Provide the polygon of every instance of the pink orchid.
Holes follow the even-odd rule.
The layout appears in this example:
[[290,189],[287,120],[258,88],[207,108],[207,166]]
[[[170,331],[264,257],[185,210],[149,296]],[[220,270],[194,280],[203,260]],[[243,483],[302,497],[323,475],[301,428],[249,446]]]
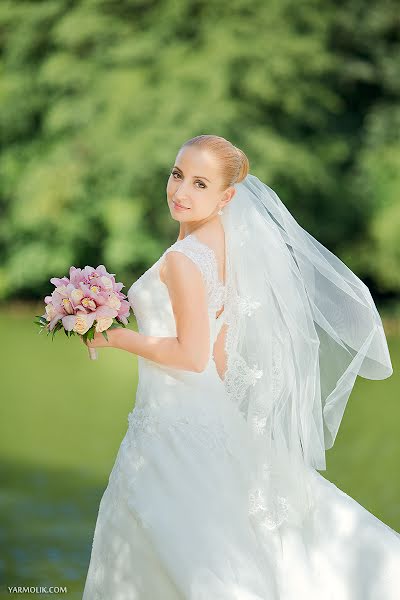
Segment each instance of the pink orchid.
[[46,312],[40,316],[40,324],[48,330],[48,332],[62,328],[67,332],[71,332],[83,335],[96,326],[96,331],[104,331],[114,323],[114,319],[125,327],[129,322],[130,305],[125,294],[120,291],[125,285],[115,282],[115,274],[108,273],[104,265],[99,265],[96,269],[87,265],[82,269],[71,266],[69,270],[69,278],[65,276],[61,278],[54,277],[49,280],[55,287],[51,295],[45,297]]

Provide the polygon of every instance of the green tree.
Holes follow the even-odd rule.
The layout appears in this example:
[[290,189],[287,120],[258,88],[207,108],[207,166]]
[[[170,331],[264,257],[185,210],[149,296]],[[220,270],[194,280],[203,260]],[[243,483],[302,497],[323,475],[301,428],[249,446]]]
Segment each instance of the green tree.
[[[215,133],[228,138],[245,150],[251,160],[251,171],[272,186],[299,220],[313,235],[389,290],[400,286],[385,265],[387,255],[396,263],[396,243],[391,212],[381,221],[387,201],[385,184],[365,195],[362,183],[395,171],[393,157],[399,146],[391,127],[393,115],[385,103],[396,105],[397,85],[390,89],[398,39],[388,31],[395,14],[395,2],[388,2],[380,10],[378,4],[357,38],[351,39],[351,26],[360,21],[361,4],[343,3],[339,7],[313,0],[299,4],[292,0],[216,3],[199,1],[67,0],[31,2],[3,2],[0,8],[1,48],[1,104],[0,207],[3,217],[0,226],[0,299],[12,295],[41,297],[48,292],[50,277],[64,275],[70,265],[105,264],[127,283],[158,257],[166,245],[176,240],[177,225],[170,217],[165,198],[165,187],[176,152],[185,140],[200,133]],[[368,92],[360,99],[362,75],[378,59],[388,64],[386,82],[378,81],[378,66]],[[382,145],[395,150],[376,170],[370,157]],[[373,264],[359,258],[373,245],[379,248]],[[367,42],[374,28],[375,55],[360,52]],[[392,131],[392,142],[378,134],[376,123],[385,122],[384,130]],[[392,198],[396,198],[398,180],[392,177]]]

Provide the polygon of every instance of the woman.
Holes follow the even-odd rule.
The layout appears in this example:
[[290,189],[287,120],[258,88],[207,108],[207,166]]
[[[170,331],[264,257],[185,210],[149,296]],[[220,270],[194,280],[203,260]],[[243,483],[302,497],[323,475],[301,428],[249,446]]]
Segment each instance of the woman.
[[298,225],[274,192],[250,173],[246,155],[222,137],[205,134],[188,140],[180,149],[167,184],[167,201],[172,218],[180,223],[179,239],[129,288],[128,297],[137,318],[139,333],[126,329],[111,329],[108,342],[98,333],[90,344],[96,347],[113,346],[139,355],[139,378],[135,405],[99,508],[83,600],[303,600],[393,600],[398,597],[400,565],[400,536],[316,471],[325,468],[325,450],[332,446],[356,375],[383,380],[393,372],[382,323],[367,287],[337,258]]

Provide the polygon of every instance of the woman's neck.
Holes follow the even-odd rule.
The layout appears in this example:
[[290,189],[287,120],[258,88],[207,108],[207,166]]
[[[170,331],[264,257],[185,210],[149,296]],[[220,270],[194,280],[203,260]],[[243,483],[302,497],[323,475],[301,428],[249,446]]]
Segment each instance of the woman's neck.
[[206,219],[193,223],[186,223],[180,224],[180,228],[178,240],[176,241],[184,239],[188,235],[203,227],[207,223],[220,224],[220,219],[218,215],[214,215]]

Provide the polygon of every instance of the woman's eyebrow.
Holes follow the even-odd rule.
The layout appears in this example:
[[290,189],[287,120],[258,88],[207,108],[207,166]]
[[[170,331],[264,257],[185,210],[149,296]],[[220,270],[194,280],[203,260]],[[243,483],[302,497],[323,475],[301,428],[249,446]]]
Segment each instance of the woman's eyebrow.
[[[193,178],[202,178],[206,180],[211,183],[210,180],[203,176],[193,176]],[[182,174],[183,172],[180,168],[175,165],[174,168],[178,169]]]

